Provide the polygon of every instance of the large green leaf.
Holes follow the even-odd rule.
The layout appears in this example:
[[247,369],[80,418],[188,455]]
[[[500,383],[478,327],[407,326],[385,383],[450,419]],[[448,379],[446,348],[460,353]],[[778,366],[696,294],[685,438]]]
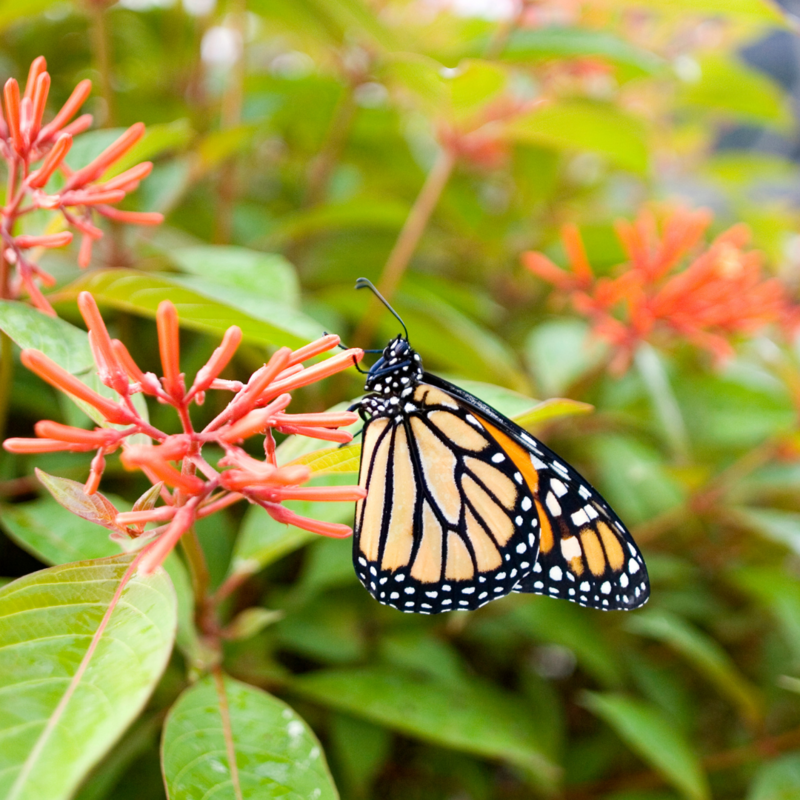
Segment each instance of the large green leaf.
[[292,265],[280,255],[255,251],[243,247],[207,245],[181,248],[173,248],[168,251],[168,257],[186,272],[201,278],[208,283],[242,289],[255,296],[257,302],[267,298],[293,307],[297,305],[299,298],[299,287],[296,273]]
[[[7,533],[23,547],[47,564],[62,564],[75,561],[96,559],[120,554],[120,546],[110,539],[108,531],[99,525],[75,515],[48,496],[40,499],[24,503],[0,506],[0,522]],[[129,510],[124,502],[118,507],[119,511]]]
[[546,755],[536,726],[520,707],[519,699],[503,693],[491,685],[476,681],[445,682],[420,674],[405,672],[395,668],[365,668],[321,671],[296,678],[291,685],[293,690],[310,699],[436,744],[486,757],[501,759],[525,768],[541,786],[553,788],[558,781],[560,770]]
[[525,61],[538,60],[555,57],[570,58],[586,56],[601,57],[616,65],[632,68],[639,73],[654,73],[666,64],[662,59],[653,53],[642,49],[608,32],[586,28],[550,26],[539,28],[515,28],[506,43],[501,56],[502,60]]
[[42,12],[46,11],[61,0],[28,0],[24,3],[20,3],[15,0],[2,0],[0,3],[0,30],[4,29],[18,20],[31,17]]
[[747,795],[747,800],[794,800],[800,796],[800,754],[792,753],[761,765],[754,777]]
[[785,570],[778,566],[758,566],[752,565],[731,572],[730,577],[733,583],[753,598],[773,615],[778,622],[783,636],[791,652],[795,668],[800,667],[800,585],[794,575],[787,574]]
[[785,127],[791,123],[791,115],[778,85],[763,73],[749,67],[737,59],[711,55],[699,61],[700,77],[698,81],[685,83],[679,97],[679,102],[696,107],[704,112],[720,112],[735,119],[760,123],[777,123]]
[[723,16],[740,17],[750,22],[778,24],[786,22],[779,4],[764,0],[605,0],[606,4],[627,9],[638,7],[646,9],[649,13],[656,12],[668,15],[676,15],[684,19],[687,14],[694,14],[701,16]]
[[686,621],[671,613],[657,610],[648,610],[634,615],[626,621],[626,627],[634,633],[654,638],[665,643],[682,655],[710,680],[721,693],[729,697],[752,724],[758,722],[761,716],[761,699],[757,691],[744,677],[724,650],[712,639]]
[[[33,501],[10,505],[0,504],[0,524],[7,534],[23,548],[45,564],[57,565],[121,555],[120,546],[109,538],[108,531],[96,523],[77,516],[48,496]],[[187,657],[195,662],[200,658],[200,644],[194,624],[194,599],[190,582],[185,566],[175,553],[171,553],[165,562],[164,567],[171,579],[177,596],[178,618],[177,644]],[[123,499],[110,494],[105,496],[120,512],[130,510],[130,504]]]
[[526,350],[529,365],[536,378],[537,384],[546,396],[557,395],[565,391],[570,385],[593,369],[599,367],[607,356],[608,350],[603,341],[591,336],[588,324],[581,320],[565,320],[546,321],[532,329],[527,337]]
[[288,705],[262,690],[218,673],[202,679],[182,694],[168,715],[162,739],[162,766],[169,800],[199,800],[210,797],[220,800],[258,800],[270,798],[336,800],[338,794],[330,776],[320,744],[309,727]]
[[787,545],[794,553],[800,553],[800,513],[769,508],[744,507],[740,506],[730,509],[731,518],[744,527],[750,528],[768,539]]
[[358,197],[344,201],[294,211],[279,218],[265,239],[273,246],[331,231],[340,232],[347,229],[367,229],[386,230],[395,233],[400,230],[408,214],[409,208],[408,204],[397,200],[358,195]]
[[543,106],[534,112],[517,117],[504,128],[505,134],[510,140],[570,150],[584,150],[604,155],[619,166],[637,173],[645,173],[648,168],[648,148],[645,129],[641,121],[609,105],[564,101]]
[[691,745],[669,722],[657,708],[643,701],[619,694],[604,694],[586,691],[583,696],[585,705],[610,725],[630,748],[651,765],[689,800],[708,800],[710,796],[708,784],[697,755]]
[[86,372],[94,367],[94,363],[88,341],[86,332],[59,318],[49,316],[26,304],[10,301],[0,301],[0,327],[21,349],[30,348],[38,349],[69,372],[75,374]]
[[622,679],[619,659],[613,647],[601,633],[586,612],[573,604],[555,601],[551,598],[538,597],[512,608],[505,623],[527,638],[532,636],[541,641],[561,645],[572,652],[583,669],[603,685],[609,688],[618,688]]
[[18,579],[0,590],[0,747],[0,794],[7,800],[56,800],[69,797],[88,770],[103,756],[142,708],[161,675],[171,651],[176,625],[176,596],[168,577],[161,571],[148,578],[131,578],[117,597],[120,584],[132,561],[131,555],[54,567]]
[[99,303],[153,318],[161,300],[170,299],[177,307],[181,323],[186,327],[220,335],[230,326],[236,324],[242,329],[244,337],[254,343],[298,347],[322,335],[322,326],[300,312],[283,305],[258,299],[258,308],[251,307],[252,296],[244,290],[210,285],[201,291],[201,282],[193,282],[190,289],[182,285],[180,279],[123,269],[97,271],[87,274],[52,296],[53,302],[74,299],[80,291],[90,291]]

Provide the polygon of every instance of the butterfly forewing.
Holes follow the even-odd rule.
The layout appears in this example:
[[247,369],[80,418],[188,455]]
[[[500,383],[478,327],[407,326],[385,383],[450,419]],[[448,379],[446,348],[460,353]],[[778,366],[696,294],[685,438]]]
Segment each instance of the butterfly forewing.
[[357,506],[354,548],[355,569],[365,587],[381,602],[407,612],[432,613],[456,609],[474,609],[513,590],[534,568],[538,546],[539,520],[530,481],[536,472],[522,447],[514,445],[526,461],[512,457],[499,439],[459,400],[441,389],[420,383],[399,414],[371,419],[365,430],[359,483],[368,489],[368,497]]

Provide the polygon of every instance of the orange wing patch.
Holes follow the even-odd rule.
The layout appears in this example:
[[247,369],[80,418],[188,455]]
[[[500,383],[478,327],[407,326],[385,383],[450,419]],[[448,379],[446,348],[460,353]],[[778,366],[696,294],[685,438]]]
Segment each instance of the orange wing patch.
[[498,443],[501,448],[511,459],[524,478],[531,492],[535,495],[538,489],[538,474],[531,460],[530,454],[521,446],[508,436],[482,418],[478,417],[480,423]]

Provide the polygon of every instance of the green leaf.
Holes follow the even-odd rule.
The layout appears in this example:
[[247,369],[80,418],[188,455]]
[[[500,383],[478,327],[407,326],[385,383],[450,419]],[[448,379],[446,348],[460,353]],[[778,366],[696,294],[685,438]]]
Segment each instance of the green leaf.
[[525,713],[521,713],[519,699],[501,692],[491,685],[476,681],[454,683],[441,681],[419,674],[407,673],[396,668],[365,668],[320,671],[295,678],[290,687],[304,697],[432,743],[486,757],[504,760],[526,769],[541,787],[554,789],[561,771],[544,753],[536,727]]
[[239,613],[231,622],[225,630],[225,637],[231,640],[243,640],[251,638],[268,626],[273,624],[283,618],[285,612],[258,607],[251,607]]
[[106,530],[94,523],[75,515],[49,497],[45,497],[30,502],[0,506],[0,523],[9,536],[43,562],[49,564],[65,564],[70,562],[101,558],[120,554],[120,547],[111,540]]
[[654,768],[689,800],[707,800],[710,796],[707,780],[694,749],[654,706],[622,694],[604,694],[592,692],[583,692],[584,704],[594,713],[612,727],[628,746]]
[[354,796],[368,797],[370,786],[389,757],[391,750],[392,735],[385,729],[347,715],[334,714],[329,728],[331,740],[331,756],[344,774],[347,785],[352,787]]
[[684,489],[668,472],[663,458],[657,450],[632,437],[613,435],[598,437],[590,445],[595,455],[602,482],[603,493],[628,525],[644,521],[678,506],[684,501]]
[[784,127],[788,126],[792,119],[786,102],[778,85],[765,74],[750,67],[734,57],[725,57],[718,55],[708,55],[699,62],[701,76],[697,82],[684,83],[677,102],[696,107],[705,113],[719,111],[738,120],[762,123],[774,123]]
[[750,22],[786,24],[786,19],[782,13],[779,5],[768,0],[605,0],[609,5],[628,9],[635,7],[645,8],[649,13],[655,12],[668,16],[678,16],[684,21],[688,15],[706,16],[741,17]]
[[[49,298],[54,302],[74,299],[82,290],[90,291],[99,303],[153,318],[161,300],[170,299],[176,306],[183,326],[221,336],[228,327],[235,324],[241,328],[245,339],[257,344],[298,347],[322,335],[322,326],[300,312],[259,298],[254,299],[244,290],[211,286],[201,292],[202,282],[193,283],[189,288],[181,284],[183,280],[124,269],[92,271]],[[214,299],[220,295],[224,295],[222,300]]]
[[737,523],[758,533],[767,538],[788,546],[794,552],[800,555],[800,513],[769,508],[740,507],[729,508],[728,513]]
[[361,448],[361,444],[351,444],[344,447],[324,448],[297,458],[287,463],[305,465],[310,468],[312,475],[319,475],[333,473],[350,473],[359,471]]
[[550,420],[564,417],[588,414],[594,412],[594,407],[590,404],[565,398],[552,398],[539,403],[530,411],[513,416],[513,420],[522,427],[528,429],[535,428]]
[[[76,515],[48,496],[33,501],[10,505],[0,504],[0,524],[7,534],[25,550],[44,563],[50,565],[59,565],[120,555],[120,545],[114,542],[100,525]],[[176,554],[172,552],[165,562],[164,567],[171,579],[177,596],[178,612],[177,644],[193,664],[200,661],[200,645],[194,625],[194,598],[186,569]],[[130,508],[126,500],[109,494],[106,500],[123,512]]]
[[715,641],[683,619],[666,611],[649,610],[639,613],[626,620],[626,628],[634,633],[650,637],[663,642],[682,655],[713,683],[720,692],[733,702],[750,724],[756,724],[762,716],[762,702],[758,692],[744,677],[724,650]]
[[591,151],[604,155],[620,167],[642,174],[648,171],[648,149],[646,133],[641,121],[609,105],[563,101],[543,106],[534,112],[516,117],[504,127],[504,135],[512,141],[542,145],[558,149]]
[[0,590],[0,737],[6,744],[0,751],[0,794],[7,800],[57,800],[70,797],[84,775],[99,761],[143,707],[163,671],[172,648],[176,624],[175,594],[168,577],[161,571],[148,578],[132,577],[116,600],[115,595],[133,557],[125,556],[53,567],[21,578]]
[[338,794],[330,776],[320,745],[310,728],[289,706],[266,692],[218,673],[202,679],[182,693],[167,717],[162,742],[162,766],[169,800],[194,800],[201,797],[230,798],[313,798],[317,800],[337,800]]
[[632,68],[638,73],[652,74],[664,67],[665,61],[655,54],[640,48],[608,32],[586,28],[549,26],[540,28],[514,28],[500,56],[503,60],[524,61],[547,59],[555,57],[570,58],[587,56],[603,58],[616,65]]
[[621,682],[621,670],[615,650],[583,610],[573,604],[554,601],[549,598],[530,598],[527,602],[513,608],[506,618],[506,624],[514,627],[518,634],[528,638],[533,636],[544,642],[558,644],[573,652],[578,662],[585,671],[606,687],[618,687]]
[[456,122],[466,120],[475,115],[490,102],[505,88],[508,78],[506,71],[503,67],[491,62],[479,60],[464,60],[455,70],[444,70],[443,75],[444,83],[449,95],[449,113]]
[[327,232],[341,232],[348,229],[386,230],[395,233],[401,229],[410,209],[407,203],[392,199],[360,196],[353,199],[300,210],[281,216],[264,240],[274,247]]
[[501,386],[483,382],[463,379],[450,376],[442,376],[449,380],[460,388],[474,395],[504,415],[513,418],[531,413],[537,406],[538,401],[520,393]]
[[680,407],[674,394],[664,362],[655,348],[644,341],[638,348],[634,357],[634,361],[653,408],[654,415],[660,424],[666,444],[669,446],[676,460],[686,463],[690,460],[690,446],[687,432]]
[[747,795],[747,800],[795,800],[800,794],[800,754],[792,753],[761,765],[753,779]]
[[0,30],[5,29],[18,20],[30,18],[47,10],[61,0],[26,0],[25,4],[17,2],[17,0],[2,0],[0,3]]
[[95,367],[86,332],[57,317],[51,317],[26,304],[10,301],[0,301],[0,328],[22,349],[31,348],[38,349],[69,372],[73,374],[83,373]]
[[800,585],[795,577],[789,575],[780,567],[758,566],[750,564],[747,568],[731,571],[730,576],[733,583],[752,597],[775,617],[779,624],[784,638],[791,651],[795,667],[800,666]]
[[601,340],[591,336],[588,324],[581,320],[553,320],[539,325],[529,332],[526,343],[527,360],[539,386],[544,394],[549,396],[558,395],[566,391],[569,386],[593,369],[600,366],[607,356],[608,349]]
[[245,290],[261,299],[270,299],[294,307],[299,302],[299,285],[294,267],[280,255],[260,252],[242,247],[209,245],[174,249],[168,251],[169,258],[186,272],[202,278],[207,282]]
[[241,124],[222,130],[211,131],[205,136],[195,149],[198,164],[193,165],[197,171],[202,174],[213,168],[233,155],[243,150],[251,144],[257,129],[254,124]]

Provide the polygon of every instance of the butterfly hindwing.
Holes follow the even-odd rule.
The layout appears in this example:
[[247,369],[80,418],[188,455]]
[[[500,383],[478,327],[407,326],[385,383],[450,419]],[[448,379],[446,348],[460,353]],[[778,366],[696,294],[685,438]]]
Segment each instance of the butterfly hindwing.
[[649,597],[649,582],[643,558],[629,532],[595,489],[576,471],[530,434],[469,393],[438,378],[425,374],[426,379],[470,408],[506,452],[513,456],[522,467],[530,465],[524,476],[532,494],[540,525],[539,553],[534,569],[520,580],[514,591],[539,594],[569,600],[585,606],[605,610],[629,610],[643,605]]
[[428,614],[457,609],[473,609],[510,592],[533,569],[538,548],[539,519],[529,481],[495,436],[457,398],[433,386],[420,382],[400,412],[371,419],[365,428],[359,484],[368,489],[368,497],[357,505],[354,544],[354,562],[359,579],[377,600],[403,611]]

